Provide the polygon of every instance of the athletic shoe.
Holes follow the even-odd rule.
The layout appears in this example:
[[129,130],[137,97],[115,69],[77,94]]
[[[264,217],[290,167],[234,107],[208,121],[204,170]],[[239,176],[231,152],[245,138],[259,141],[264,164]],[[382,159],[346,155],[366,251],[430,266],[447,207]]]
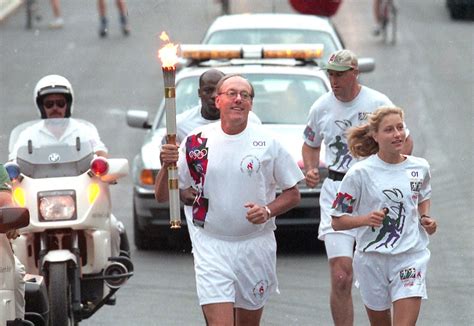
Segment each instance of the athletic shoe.
[[106,37],[108,32],[108,28],[107,19],[106,17],[101,17],[99,32],[100,37]]
[[122,26],[122,32],[124,36],[128,36],[130,32],[130,29],[127,18],[125,15],[122,15],[120,18],[121,28]]
[[49,23],[49,28],[54,29],[59,29],[63,27],[64,23],[64,21],[62,17],[58,17]]

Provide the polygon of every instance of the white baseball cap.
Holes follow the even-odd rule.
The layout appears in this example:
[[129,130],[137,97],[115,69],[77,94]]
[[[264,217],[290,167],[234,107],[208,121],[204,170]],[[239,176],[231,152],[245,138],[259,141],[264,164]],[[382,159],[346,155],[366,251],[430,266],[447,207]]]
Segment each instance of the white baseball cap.
[[352,69],[358,69],[358,60],[356,55],[350,50],[345,49],[343,50],[339,50],[331,54],[327,64],[323,68],[324,70],[345,71]]

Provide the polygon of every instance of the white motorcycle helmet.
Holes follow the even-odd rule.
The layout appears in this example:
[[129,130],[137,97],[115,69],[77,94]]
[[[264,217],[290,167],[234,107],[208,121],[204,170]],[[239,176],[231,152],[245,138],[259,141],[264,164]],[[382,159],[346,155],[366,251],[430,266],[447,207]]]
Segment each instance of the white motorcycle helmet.
[[73,89],[69,81],[65,77],[58,75],[47,75],[39,80],[35,87],[34,94],[34,99],[37,106],[40,112],[41,119],[46,119],[46,114],[43,105],[43,99],[46,95],[55,94],[62,94],[66,97],[67,105],[66,113],[65,117],[71,117],[73,110],[73,100],[74,96]]

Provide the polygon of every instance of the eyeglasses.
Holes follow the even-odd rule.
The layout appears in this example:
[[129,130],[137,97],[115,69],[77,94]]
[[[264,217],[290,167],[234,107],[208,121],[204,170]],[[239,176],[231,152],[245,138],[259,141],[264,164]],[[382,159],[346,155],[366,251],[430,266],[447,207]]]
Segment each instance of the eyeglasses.
[[249,101],[252,99],[252,95],[249,92],[245,91],[237,92],[236,90],[232,90],[233,89],[229,90],[225,91],[227,92],[222,92],[218,94],[220,95],[224,94],[225,95],[229,98],[231,99],[235,99],[239,94],[243,102],[244,101]]
[[60,100],[47,100],[43,102],[43,104],[44,108],[49,109],[53,108],[54,105],[59,108],[63,108],[66,107],[66,101],[62,99],[58,99]]

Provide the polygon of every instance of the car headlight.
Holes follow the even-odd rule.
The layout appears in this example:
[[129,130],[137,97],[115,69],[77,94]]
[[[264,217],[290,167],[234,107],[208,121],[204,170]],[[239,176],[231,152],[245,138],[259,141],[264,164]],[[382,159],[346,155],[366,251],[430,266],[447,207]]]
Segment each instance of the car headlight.
[[142,185],[149,186],[153,186],[155,182],[156,175],[158,174],[158,171],[154,169],[144,169],[140,171],[139,180],[140,184]]
[[49,221],[72,220],[77,219],[76,210],[76,196],[74,190],[66,190],[62,191],[52,191],[42,192],[38,193],[38,200],[39,216],[40,220],[45,221]]

